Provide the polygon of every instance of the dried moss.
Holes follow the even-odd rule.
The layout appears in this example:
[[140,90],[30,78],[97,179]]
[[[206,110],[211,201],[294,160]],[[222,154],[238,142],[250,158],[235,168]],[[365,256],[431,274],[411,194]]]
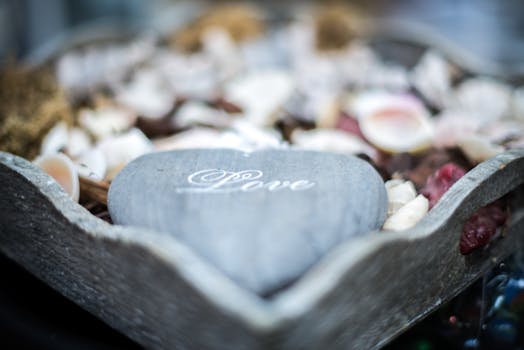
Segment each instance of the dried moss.
[[259,11],[255,8],[247,4],[231,3],[218,5],[212,8],[204,15],[191,23],[184,28],[176,32],[169,40],[170,45],[185,52],[196,52],[202,49],[202,36],[206,30],[215,27],[222,28],[230,34],[234,41],[238,43],[257,36],[261,34],[264,30],[264,25]]
[[332,5],[319,9],[315,17],[315,27],[316,45],[318,50],[324,51],[339,50],[345,48],[355,36],[354,31],[351,25],[351,10],[343,5]]
[[53,126],[59,121],[64,121],[70,125],[73,119],[69,104],[63,92],[59,87],[51,71],[47,69],[29,70],[11,65],[0,72],[0,150],[19,155],[28,159],[33,159],[38,153],[42,139]]

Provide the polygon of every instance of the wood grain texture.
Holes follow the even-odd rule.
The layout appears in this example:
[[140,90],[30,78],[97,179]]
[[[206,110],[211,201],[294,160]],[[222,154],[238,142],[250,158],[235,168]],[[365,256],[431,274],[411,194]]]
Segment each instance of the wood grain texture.
[[458,241],[463,223],[475,210],[515,189],[524,182],[524,150],[513,150],[479,165],[458,182],[414,229],[402,232],[377,233],[345,243],[327,256],[293,285],[268,300],[262,299],[240,287],[214,269],[171,236],[157,232],[112,226],[94,217],[68,197],[49,177],[26,160],[0,152],[0,184],[3,189],[0,199],[0,250],[60,292],[115,328],[148,348],[157,349],[357,349],[378,348],[459,292],[492,266],[524,243],[524,218],[521,201],[514,209],[510,227],[504,236],[486,249],[465,257],[459,254]]

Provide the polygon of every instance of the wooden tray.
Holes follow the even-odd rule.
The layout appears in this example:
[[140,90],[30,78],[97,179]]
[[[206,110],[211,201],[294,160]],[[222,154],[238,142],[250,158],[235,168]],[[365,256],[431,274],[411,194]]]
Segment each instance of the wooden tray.
[[148,348],[161,349],[355,349],[378,348],[454,296],[502,259],[524,243],[524,201],[514,204],[510,224],[506,233],[487,248],[465,257],[459,254],[458,243],[463,223],[477,209],[515,189],[524,182],[524,149],[509,151],[481,164],[469,172],[449,190],[436,207],[414,228],[403,232],[374,233],[345,243],[329,254],[297,282],[270,299],[263,299],[236,285],[168,234],[107,224],[70,199],[52,179],[28,161],[7,153],[0,153],[0,185],[3,189],[0,198],[0,251],[70,299],[116,329]]

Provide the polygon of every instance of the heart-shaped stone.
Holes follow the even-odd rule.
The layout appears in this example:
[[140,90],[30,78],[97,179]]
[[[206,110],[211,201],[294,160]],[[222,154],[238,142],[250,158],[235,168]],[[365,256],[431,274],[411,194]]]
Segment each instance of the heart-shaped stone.
[[387,201],[384,184],[377,172],[367,163],[359,158],[337,154],[294,150],[268,150],[249,153],[233,150],[185,150],[148,154],[133,161],[121,171],[111,185],[108,200],[110,214],[116,224],[139,226],[170,233],[242,286],[260,294],[269,293],[295,280],[331,249],[351,237],[377,229],[383,224],[386,215]]

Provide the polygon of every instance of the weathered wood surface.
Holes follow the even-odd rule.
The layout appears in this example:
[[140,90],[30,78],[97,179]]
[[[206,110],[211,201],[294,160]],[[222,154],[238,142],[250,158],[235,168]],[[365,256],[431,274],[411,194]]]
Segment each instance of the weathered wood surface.
[[151,349],[357,349],[378,348],[477,279],[481,274],[524,243],[524,218],[521,203],[514,209],[510,227],[504,238],[497,240],[489,248],[465,257],[458,253],[458,242],[463,222],[477,209],[516,188],[524,182],[524,150],[513,150],[483,163],[471,171],[452,188],[435,208],[413,229],[398,233],[376,233],[341,245],[294,284],[267,301],[237,286],[169,235],[156,232],[108,225],[75,203],[48,177],[26,160],[0,152],[0,184],[3,190],[0,196],[0,250],[60,292],[129,337]]

